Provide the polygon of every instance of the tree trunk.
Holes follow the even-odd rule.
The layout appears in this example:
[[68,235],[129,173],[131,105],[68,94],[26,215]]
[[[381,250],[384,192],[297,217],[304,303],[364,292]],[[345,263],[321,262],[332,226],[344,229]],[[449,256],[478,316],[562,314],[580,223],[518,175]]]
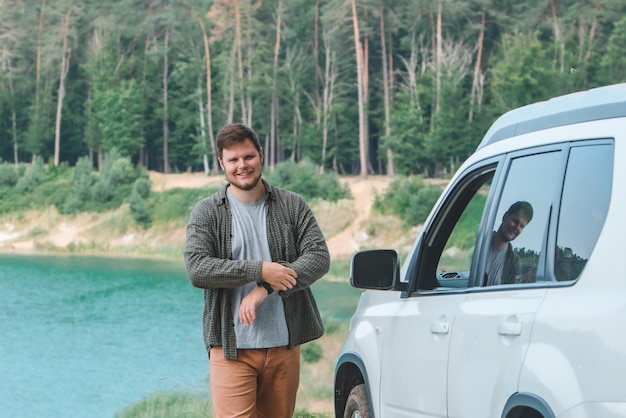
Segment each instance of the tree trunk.
[[37,42],[36,63],[36,88],[35,95],[36,105],[36,109],[38,108],[40,93],[41,67],[41,60],[42,48],[41,41],[43,29],[44,16],[45,14],[44,12],[46,4],[46,0],[42,0],[42,2],[38,24],[38,38]]
[[60,151],[60,145],[61,123],[63,101],[65,96],[65,82],[69,69],[71,54],[71,50],[68,45],[70,10],[68,10],[65,15],[63,26],[63,44],[61,58],[61,67],[57,103],[55,127],[54,158],[54,163],[55,167],[59,167]]
[[205,121],[204,110],[204,106],[202,98],[202,87],[199,82],[198,89],[198,106],[200,125],[200,133],[202,140],[202,145],[203,153],[202,151],[203,163],[203,167],[205,175],[209,175],[210,169],[208,161],[207,148],[207,137]]
[[592,24],[589,32],[589,36],[588,45],[586,53],[584,62],[585,76],[585,84],[587,77],[588,72],[587,70],[589,61],[591,57],[591,54],[593,50],[593,43],[598,24],[598,13],[600,8],[600,4],[599,0],[595,5],[594,10],[595,12],[593,18]]
[[227,123],[228,125],[234,121],[235,103],[235,88],[236,78],[235,74],[236,62],[236,46],[234,41],[232,46],[230,63],[227,76],[228,78],[228,100]]
[[[147,33],[144,45],[142,75],[142,95],[147,96],[148,92],[146,91],[147,81],[148,58],[152,33]],[[149,156],[144,145],[142,144],[139,150],[139,159],[140,163],[145,169],[149,169]],[[141,107],[141,115],[140,134],[143,139],[145,136],[145,125],[146,121],[145,114],[145,105]],[[98,170],[102,170],[102,158],[98,157]]]
[[297,161],[298,149],[299,142],[297,140],[299,133],[299,127],[302,122],[301,112],[297,101],[294,106],[293,127],[293,135],[292,146],[291,161]]
[[561,38],[560,27],[558,21],[558,16],[557,16],[555,0],[550,0],[551,14],[552,14],[554,30],[555,37],[555,41],[557,44],[556,50],[560,52],[558,60],[560,63],[559,67],[562,74],[565,69],[564,57],[565,53],[565,42]]
[[[35,123],[40,123],[41,103],[41,72],[42,50],[42,41],[43,25],[45,14],[46,0],[42,0],[38,24],[36,56],[36,75],[35,94],[34,115],[33,115]],[[33,152],[32,161],[35,161],[36,156]]]
[[169,134],[168,111],[168,84],[169,66],[168,53],[170,28],[168,26],[165,30],[164,47],[165,50],[163,58],[163,73],[162,77],[163,95],[163,116],[162,120],[163,134],[163,168],[165,175],[170,173],[169,157],[168,148]]
[[235,52],[237,60],[238,78],[239,90],[240,94],[241,114],[242,120],[244,124],[248,124],[245,97],[243,65],[241,35],[241,15],[239,5],[239,0],[234,0],[235,22],[235,37],[234,42]]
[[[217,151],[213,132],[212,109],[212,83],[211,62],[209,44],[209,39],[207,35],[204,23],[200,16],[199,20],[203,35],[205,53],[206,69],[206,82],[207,108],[208,138],[212,153],[212,173],[217,174],[219,169]],[[205,157],[206,159],[206,152]]]
[[247,36],[247,50],[245,72],[247,77],[244,85],[245,99],[246,104],[245,109],[247,113],[245,118],[251,126],[253,118],[253,105],[252,96],[249,86],[253,86],[253,69],[256,67],[252,61],[254,54],[253,45],[251,39],[252,31],[251,29],[253,25],[251,13],[247,9],[246,16],[248,21],[246,34]]
[[[381,50],[383,78],[384,106],[384,110],[385,138],[387,139],[391,136],[390,127],[390,113],[391,95],[389,85],[390,84],[388,63],[387,59],[385,26],[384,9],[384,1],[381,1],[380,18]],[[393,160],[393,154],[391,148],[387,145],[387,176],[395,176]]]
[[442,48],[442,0],[438,0],[437,20],[436,27],[436,87],[435,110],[435,114],[439,114],[441,103],[441,82]]
[[277,91],[277,83],[279,55],[281,43],[281,28],[282,0],[279,0],[277,8],[276,25],[276,35],[274,51],[273,67],[271,103],[270,126],[270,159],[269,163],[271,172],[274,170],[276,161],[276,131],[277,123],[276,119],[277,115],[278,98]]
[[301,87],[298,82],[299,74],[302,70],[297,49],[289,49],[288,47],[286,54],[285,66],[287,70],[287,74],[289,82],[290,94],[293,99],[293,107],[292,112],[293,116],[292,121],[292,143],[290,159],[292,161],[297,161],[299,128],[302,122],[302,118],[300,110],[300,95]]
[[9,62],[5,70],[7,73],[9,92],[10,94],[11,132],[13,147],[13,154],[14,164],[17,166],[19,163],[18,149],[17,122],[16,110],[15,97],[15,93],[13,84],[11,63],[9,57]]
[[322,155],[320,169],[320,173],[324,172],[327,156],[329,124],[329,120],[332,115],[332,105],[334,97],[334,89],[337,76],[336,61],[336,54],[334,50],[331,35],[326,32],[324,36],[325,58],[325,67],[323,83],[322,106]]
[[[481,70],[482,50],[483,52],[484,34],[486,13],[483,10],[481,17],[481,25],[478,38],[477,45],[477,55],[474,69],[473,78],[470,96],[470,106],[468,120],[472,123],[473,117],[474,107],[480,86],[479,85]],[[480,104],[480,101],[477,102]]]
[[356,53],[357,82],[358,96],[359,132],[360,167],[360,176],[363,178],[367,178],[368,174],[368,146],[365,125],[364,82],[365,78],[363,74],[363,51],[361,46],[356,5],[356,0],[351,0],[354,36],[354,40]]
[[321,69],[319,63],[319,24],[320,18],[319,13],[320,9],[319,0],[316,0],[315,7],[315,15],[313,37],[313,62],[315,74],[314,81],[314,96],[317,103],[321,102],[319,92],[322,81],[322,74]]

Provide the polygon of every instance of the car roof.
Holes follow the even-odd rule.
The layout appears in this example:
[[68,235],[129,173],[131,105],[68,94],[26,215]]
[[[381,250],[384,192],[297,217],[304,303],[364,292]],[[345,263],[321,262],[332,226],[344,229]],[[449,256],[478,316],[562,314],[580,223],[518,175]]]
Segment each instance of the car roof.
[[578,123],[626,116],[626,82],[592,89],[561,96],[515,109],[508,112],[499,117],[490,128],[477,148],[477,150],[495,142],[515,136],[545,129]]

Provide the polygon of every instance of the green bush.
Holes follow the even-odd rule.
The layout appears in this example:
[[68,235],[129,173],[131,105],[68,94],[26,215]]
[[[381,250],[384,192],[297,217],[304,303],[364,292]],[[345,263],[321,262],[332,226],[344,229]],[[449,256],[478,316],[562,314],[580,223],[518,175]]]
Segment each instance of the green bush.
[[80,212],[84,206],[84,202],[78,194],[71,193],[67,198],[61,207],[57,209],[60,213],[67,214],[74,214]]
[[307,160],[297,163],[291,161],[287,161],[276,165],[273,173],[266,169],[264,172],[264,178],[272,185],[295,192],[302,196],[306,201],[318,198],[334,202],[343,198],[349,197],[350,193],[347,187],[341,185],[338,177],[334,172],[319,174],[317,166]]
[[149,197],[151,189],[151,183],[150,179],[146,176],[146,177],[142,176],[135,181],[133,187],[133,192],[136,192],[142,199],[146,199]]
[[152,222],[152,216],[149,211],[145,202],[145,200],[150,194],[151,182],[148,177],[140,177],[135,181],[129,202],[129,209],[134,220],[145,228],[148,228]]
[[111,181],[107,178],[101,176],[98,180],[94,185],[91,191],[91,198],[95,203],[99,205],[103,205],[112,200],[114,195],[113,185]]
[[77,162],[73,170],[72,169],[71,183],[74,193],[84,199],[90,196],[92,187],[96,183],[97,179],[95,175],[92,162],[88,157],[81,157]]
[[145,228],[147,228],[151,225],[152,221],[152,216],[148,210],[144,200],[139,193],[135,187],[129,200],[129,206],[130,212],[134,220]]
[[[136,181],[141,180],[137,188],[137,192],[142,200],[146,198],[150,191],[151,183],[145,170],[133,166],[129,158],[120,156],[118,152],[113,149],[105,156],[102,169],[99,176],[95,173],[91,160],[86,157],[81,157],[72,170],[71,179],[71,189],[62,203],[56,205],[60,213],[99,212],[119,207],[124,201],[129,200],[134,189]],[[142,204],[135,198],[134,202],[137,216],[142,219],[145,225],[147,210],[139,208]],[[139,212],[145,212],[140,215]]]
[[382,196],[376,196],[374,204],[374,208],[382,213],[392,214],[398,216],[407,224],[413,226],[423,223],[442,192],[442,187],[431,185],[426,185],[422,177],[399,177],[393,181]]
[[0,163],[0,186],[7,186],[11,187],[15,186],[20,176],[18,170],[14,164],[6,163]]
[[139,170],[135,168],[129,158],[123,156],[114,148],[109,150],[105,156],[101,172],[101,178],[104,178],[112,184],[112,186],[116,186],[124,184],[132,184],[140,175]]
[[19,211],[27,209],[35,209],[54,205],[58,207],[62,205],[66,198],[70,193],[69,176],[70,172],[63,167],[55,168],[46,167],[43,163],[43,160],[39,158],[31,165],[21,164],[15,168],[18,175],[18,179],[13,187],[6,184],[0,184],[0,213],[6,213]]
[[80,157],[71,173],[71,178],[70,183],[71,189],[63,203],[57,206],[58,212],[67,214],[72,213],[78,213],[84,210],[92,199],[92,194],[94,185],[97,181],[91,160],[87,157]]
[[207,188],[187,189],[179,188],[175,188],[152,194],[147,201],[148,207],[153,216],[154,220],[160,222],[168,222],[173,221],[184,225],[189,220],[189,216],[193,208],[198,201],[216,192],[220,188],[214,187]]
[[409,210],[407,210],[406,219],[410,225],[418,225],[424,222],[442,192],[441,188],[436,186],[429,185],[419,190],[409,200]]
[[102,168],[99,176],[91,188],[91,195],[90,202],[85,205],[83,210],[88,211],[103,211],[119,207],[125,201],[130,197],[133,187],[134,182],[139,178],[143,176],[147,177],[144,170],[133,166],[132,163],[128,157],[122,157],[118,151],[113,148],[105,155]]
[[315,341],[311,341],[301,346],[301,354],[302,360],[306,363],[315,363],[320,360],[323,356],[323,349],[321,345]]
[[33,164],[26,169],[24,175],[19,178],[16,184],[16,191],[21,194],[31,193],[42,181],[44,178],[44,164],[42,158],[38,157]]

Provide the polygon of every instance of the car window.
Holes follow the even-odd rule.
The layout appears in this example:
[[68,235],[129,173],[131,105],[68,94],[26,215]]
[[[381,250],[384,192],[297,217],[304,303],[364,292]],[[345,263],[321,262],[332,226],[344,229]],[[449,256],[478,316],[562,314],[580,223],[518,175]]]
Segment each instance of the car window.
[[482,284],[486,286],[537,282],[537,266],[545,243],[556,191],[562,180],[562,152],[554,151],[524,156],[512,159],[500,196],[486,254],[485,271]]
[[578,277],[589,257],[598,238],[608,210],[612,183],[613,153],[611,144],[576,147],[571,149],[566,171],[561,201],[556,243],[553,273],[556,281],[567,281],[574,280]]
[[476,191],[472,196],[455,223],[454,227],[447,240],[437,267],[438,289],[455,288],[467,288],[477,236],[491,184],[492,176],[480,178],[478,184],[474,185]]
[[496,170],[498,162],[501,158],[483,162],[459,175],[454,184],[442,198],[431,221],[425,227],[414,256],[410,258],[406,273],[409,284],[408,292],[419,291],[466,289],[470,280],[470,269],[477,237],[480,233],[485,205],[489,198],[489,189]]

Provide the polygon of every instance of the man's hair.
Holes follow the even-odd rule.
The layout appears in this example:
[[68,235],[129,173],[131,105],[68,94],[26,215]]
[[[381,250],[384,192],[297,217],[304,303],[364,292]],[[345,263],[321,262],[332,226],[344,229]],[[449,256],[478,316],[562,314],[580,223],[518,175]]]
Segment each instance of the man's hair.
[[222,158],[223,149],[238,143],[241,144],[247,139],[251,140],[255,147],[260,154],[261,148],[260,142],[256,133],[253,129],[246,125],[241,123],[235,123],[224,126],[217,135],[217,149],[219,158]]
[[533,214],[533,209],[532,205],[528,202],[524,201],[517,201],[511,205],[505,214],[509,214],[518,213],[525,218],[526,218],[528,223],[532,220]]

